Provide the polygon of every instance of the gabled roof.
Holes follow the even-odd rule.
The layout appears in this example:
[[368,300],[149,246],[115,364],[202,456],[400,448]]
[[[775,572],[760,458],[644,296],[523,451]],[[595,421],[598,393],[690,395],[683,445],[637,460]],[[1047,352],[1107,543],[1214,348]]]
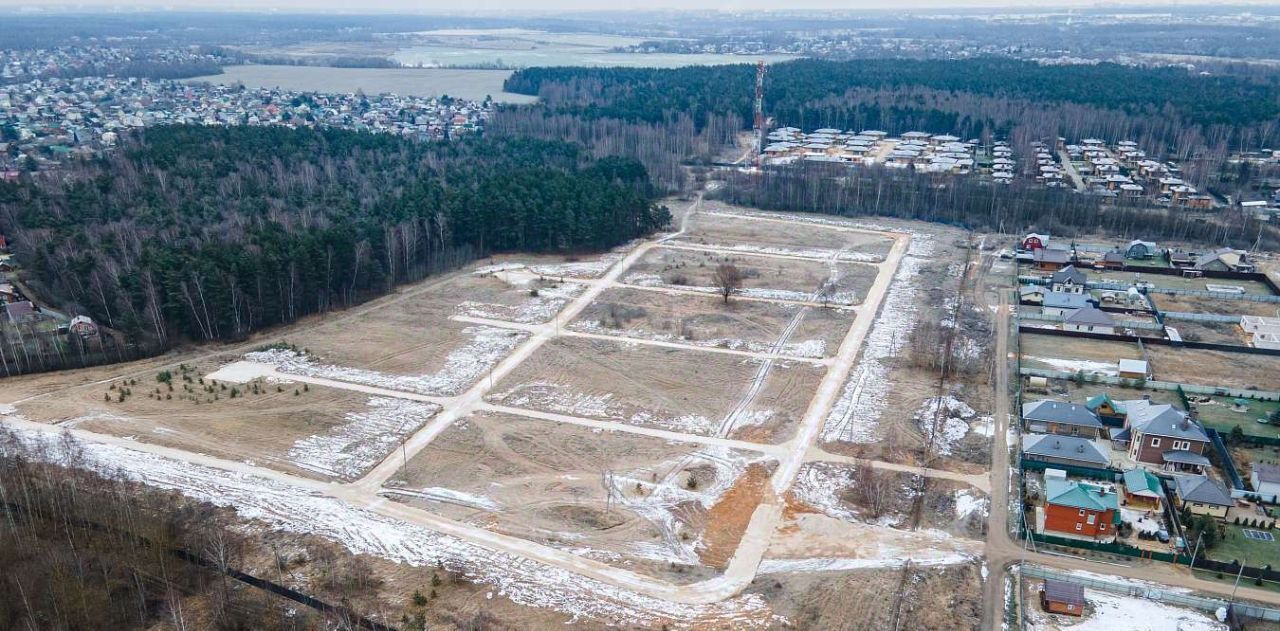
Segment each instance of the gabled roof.
[[1095,428],[1103,428],[1102,424],[1095,414],[1086,407],[1077,404],[1046,400],[1042,400],[1024,404],[1023,409],[1023,418],[1030,421],[1040,421]]
[[1128,494],[1146,497],[1164,497],[1164,492],[1158,478],[1147,470],[1140,468],[1135,468],[1124,472],[1123,481]]
[[1138,240],[1133,240],[1128,244],[1127,249],[1130,249],[1138,245],[1142,246],[1149,251],[1153,252],[1157,249],[1157,245],[1153,242]]
[[1112,399],[1107,392],[1090,398],[1086,402],[1086,406],[1089,410],[1094,412],[1104,404],[1109,404],[1116,412],[1121,414],[1125,412],[1124,406]]
[[1052,579],[1046,579],[1044,583],[1044,596],[1046,600],[1070,605],[1081,606],[1085,605],[1084,590],[1083,585],[1076,584]]
[[1070,259],[1070,253],[1065,250],[1061,250],[1045,248],[1040,248],[1035,250],[1034,260],[1037,262],[1058,263],[1068,263]]
[[1254,464],[1252,468],[1253,474],[1256,474],[1260,482],[1269,483],[1280,483],[1280,466],[1269,464]]
[[1078,309],[1065,317],[1064,321],[1070,324],[1081,325],[1093,325],[1114,326],[1114,319],[1108,314],[1096,308],[1090,307]]
[[1096,511],[1117,510],[1119,506],[1117,494],[1106,490],[1099,486],[1082,482],[1049,477],[1045,479],[1046,487],[1046,500],[1049,504]]
[[1067,265],[1067,266],[1053,273],[1051,279],[1051,283],[1065,283],[1069,282],[1077,284],[1084,284],[1087,279],[1086,274],[1078,269],[1073,265]]
[[1203,475],[1176,476],[1175,481],[1176,494],[1181,500],[1220,506],[1233,506],[1234,502],[1228,490],[1222,484]]
[[1044,294],[1049,293],[1048,290],[1041,286],[1035,285],[1023,285],[1019,287],[1019,296],[1026,296],[1034,294]]
[[1092,306],[1089,297],[1083,294],[1067,292],[1058,292],[1050,291],[1044,293],[1044,307],[1067,309],[1084,309]]
[[1209,438],[1202,428],[1184,413],[1167,404],[1156,405],[1145,399],[1122,402],[1127,412],[1127,425],[1135,431],[1144,434],[1203,442],[1208,442]]
[[1044,434],[1028,434],[1023,436],[1023,453],[1034,456],[1050,457],[1059,459],[1072,460],[1100,467],[1110,466],[1110,456],[1102,448],[1092,441],[1085,438]]

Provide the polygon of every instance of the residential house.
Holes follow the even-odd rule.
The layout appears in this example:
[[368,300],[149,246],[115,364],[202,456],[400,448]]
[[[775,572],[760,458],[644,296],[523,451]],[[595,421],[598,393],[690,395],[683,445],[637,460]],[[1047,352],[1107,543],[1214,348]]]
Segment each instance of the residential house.
[[1092,440],[1098,438],[1103,432],[1104,426],[1094,413],[1084,406],[1076,404],[1049,400],[1042,400],[1024,404],[1022,414],[1024,422],[1028,430],[1041,433],[1084,437]]
[[1275,503],[1280,495],[1280,466],[1264,463],[1254,463],[1251,470],[1250,481],[1253,490],[1264,498],[1267,502]]
[[1073,265],[1068,265],[1053,273],[1050,278],[1050,287],[1052,291],[1079,294],[1084,292],[1087,279],[1086,274],[1078,269]]
[[1152,242],[1137,240],[1130,242],[1126,248],[1125,253],[1126,258],[1133,259],[1152,259],[1157,255],[1158,251],[1157,245]]
[[1065,315],[1061,330],[1107,334],[1115,334],[1115,320],[1107,313],[1092,307],[1086,307]]
[[69,327],[69,331],[82,337],[92,337],[98,335],[98,327],[89,316],[81,315],[77,315],[70,320]]
[[1225,518],[1235,503],[1231,496],[1230,492],[1222,483],[1202,475],[1183,475],[1175,477],[1174,492],[1179,509],[1185,509],[1194,514]]
[[1222,248],[1210,253],[1203,255],[1196,261],[1194,268],[1199,270],[1210,271],[1253,272],[1255,267],[1249,260],[1248,255],[1245,251],[1228,248]]
[[1123,407],[1112,399],[1109,394],[1106,393],[1089,398],[1086,402],[1086,407],[1097,416],[1103,424],[1118,427],[1123,427],[1125,423],[1125,411]]
[[1046,293],[1046,289],[1038,285],[1024,285],[1019,288],[1019,297],[1021,303],[1032,304],[1042,304]]
[[1050,469],[1045,471],[1045,501],[1043,527],[1044,531],[1108,541],[1113,540],[1120,520],[1118,496],[1112,487],[1080,481],[1067,479],[1063,471]]
[[1104,254],[1100,262],[1103,268],[1109,270],[1124,270],[1126,258],[1124,254],[1117,250],[1113,250]]
[[1042,610],[1049,613],[1076,616],[1082,616],[1086,604],[1083,585],[1052,579],[1046,579],[1040,592],[1040,598]]
[[1086,438],[1075,436],[1067,436],[1048,434],[1028,434],[1023,436],[1022,457],[1028,460],[1055,464],[1094,468],[1106,468],[1110,466],[1110,455],[1103,447]]
[[1085,294],[1050,291],[1045,293],[1041,302],[1043,315],[1064,317],[1078,310],[1097,306]]
[[1122,476],[1124,489],[1123,504],[1126,508],[1135,510],[1152,511],[1160,512],[1165,496],[1164,490],[1158,477],[1145,469],[1139,467],[1125,471]]
[[1045,247],[1034,250],[1033,260],[1037,268],[1046,271],[1056,271],[1070,264],[1070,252],[1066,250],[1053,249]]
[[1200,473],[1211,464],[1204,454],[1208,451],[1209,439],[1204,430],[1184,413],[1167,404],[1153,404],[1147,399],[1120,402],[1126,413],[1126,428],[1112,435],[1112,440],[1125,449],[1132,460],[1171,471]]
[[33,304],[29,301],[25,301],[10,302],[5,305],[5,309],[8,317],[13,324],[20,324],[32,321],[39,317]]

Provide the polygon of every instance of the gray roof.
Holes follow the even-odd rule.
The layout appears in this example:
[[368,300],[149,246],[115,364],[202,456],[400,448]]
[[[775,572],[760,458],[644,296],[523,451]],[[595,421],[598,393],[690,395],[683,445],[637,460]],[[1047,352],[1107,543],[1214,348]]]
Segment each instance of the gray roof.
[[1171,463],[1193,465],[1204,467],[1210,466],[1211,462],[1206,457],[1196,453],[1184,450],[1168,450],[1162,453],[1162,459],[1166,462]]
[[1101,447],[1091,440],[1078,437],[1042,434],[1029,434],[1023,436],[1023,451],[1024,455],[1055,458],[1065,460],[1071,460],[1101,467],[1110,466],[1110,456]]
[[1078,269],[1073,265],[1069,265],[1051,274],[1051,282],[1056,283],[1062,283],[1071,282],[1077,284],[1084,284],[1087,279],[1086,274]]
[[1061,250],[1045,248],[1039,248],[1035,250],[1034,259],[1037,262],[1060,263],[1067,263],[1070,259],[1070,253],[1065,250]]
[[1178,439],[1191,440],[1208,443],[1209,438],[1201,427],[1184,413],[1167,404],[1152,404],[1148,399],[1121,402],[1127,413],[1127,425],[1139,433]]
[[1077,310],[1069,314],[1065,317],[1065,322],[1078,325],[1093,325],[1114,326],[1114,319],[1108,314],[1096,308],[1090,307],[1085,307]]
[[1254,464],[1251,471],[1257,476],[1260,482],[1269,483],[1280,483],[1280,466],[1269,464]]
[[1044,596],[1047,601],[1058,602],[1070,605],[1083,606],[1085,602],[1083,585],[1076,584],[1052,579],[1046,579],[1044,583]]
[[1086,407],[1078,404],[1046,400],[1040,400],[1023,405],[1023,418],[1030,421],[1042,421],[1095,428],[1103,428],[1102,424],[1095,414]]
[[1092,306],[1088,296],[1081,294],[1066,292],[1055,292],[1051,291],[1045,293],[1043,306],[1052,308],[1075,309],[1084,309]]
[[1175,476],[1176,494],[1181,500],[1221,506],[1233,506],[1234,502],[1229,491],[1221,483],[1201,475]]
[[1022,285],[1019,289],[1019,296],[1025,296],[1033,294],[1044,294],[1048,293],[1048,290],[1041,286],[1035,285]]

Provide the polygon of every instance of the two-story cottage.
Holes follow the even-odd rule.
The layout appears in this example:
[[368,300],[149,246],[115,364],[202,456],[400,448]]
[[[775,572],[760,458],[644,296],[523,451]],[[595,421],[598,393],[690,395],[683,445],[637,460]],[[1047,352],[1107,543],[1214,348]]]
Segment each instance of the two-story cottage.
[[1043,530],[1047,532],[1060,533],[1081,537],[1089,537],[1103,541],[1114,540],[1116,528],[1120,522],[1118,497],[1114,490],[1103,486],[1080,481],[1066,479],[1064,471],[1049,469],[1045,471],[1045,498]]
[[1200,473],[1211,464],[1205,455],[1210,441],[1204,430],[1184,413],[1167,404],[1154,404],[1146,399],[1120,402],[1126,413],[1126,427],[1111,437],[1113,441],[1127,450],[1129,457],[1135,461],[1172,471],[1195,473]]
[[1052,291],[1070,293],[1080,294],[1084,292],[1087,279],[1087,275],[1073,265],[1068,265],[1053,273],[1050,278],[1050,287]]

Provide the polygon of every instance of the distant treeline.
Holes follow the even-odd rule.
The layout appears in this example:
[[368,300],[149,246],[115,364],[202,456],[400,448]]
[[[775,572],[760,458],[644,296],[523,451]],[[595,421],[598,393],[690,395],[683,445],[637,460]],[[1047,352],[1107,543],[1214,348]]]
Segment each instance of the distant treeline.
[[735,174],[717,195],[734,203],[774,210],[801,211],[850,216],[887,216],[938,222],[974,229],[1013,232],[1030,228],[1058,235],[1106,235],[1123,238],[1179,240],[1246,248],[1259,244],[1263,249],[1280,249],[1280,229],[1258,221],[1255,214],[1230,208],[1213,222],[1180,210],[1155,209],[1109,204],[1094,196],[1067,194],[1015,181],[1012,185],[993,185],[968,178],[918,175],[881,167],[855,169],[822,163],[802,162],[753,174]]
[[601,250],[645,234],[669,222],[667,210],[656,206],[646,170],[635,160],[612,157],[590,160],[573,144],[525,139],[470,139],[453,143],[421,143],[382,134],[261,127],[214,128],[177,126],[146,129],[109,157],[42,180],[0,185],[0,224],[32,284],[55,305],[69,312],[86,313],[131,337],[146,336],[165,344],[182,339],[236,339],[260,327],[289,322],[303,315],[352,304],[488,252]]
[[[1111,64],[1051,66],[1008,58],[988,57],[957,60],[865,59],[849,61],[801,60],[771,65],[766,81],[765,108],[777,126],[789,125],[803,128],[832,127],[844,129],[876,128],[893,133],[915,129],[978,138],[987,133],[1006,136],[1019,126],[1038,136],[1078,138],[1090,135],[1131,138],[1156,144],[1155,151],[1176,151],[1190,145],[1270,146],[1280,137],[1280,83],[1214,75],[1206,76],[1173,67],[1148,68]],[[533,68],[516,71],[506,82],[506,91],[541,96],[549,112],[654,124],[685,114],[700,126],[711,115],[735,114],[747,127],[752,119],[755,70],[751,65],[729,65],[658,69],[630,68]]]

